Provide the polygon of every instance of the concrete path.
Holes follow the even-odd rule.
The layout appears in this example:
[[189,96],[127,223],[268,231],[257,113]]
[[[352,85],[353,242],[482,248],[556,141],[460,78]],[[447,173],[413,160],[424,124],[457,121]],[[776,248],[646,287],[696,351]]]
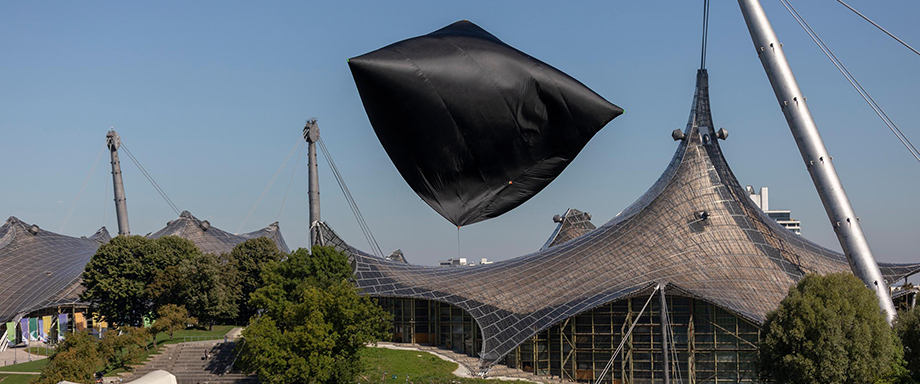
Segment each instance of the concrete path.
[[46,356],[30,354],[25,351],[25,348],[10,348],[0,353],[0,366],[10,365],[14,364],[14,359],[17,363],[21,363],[38,360],[44,359],[48,358]]

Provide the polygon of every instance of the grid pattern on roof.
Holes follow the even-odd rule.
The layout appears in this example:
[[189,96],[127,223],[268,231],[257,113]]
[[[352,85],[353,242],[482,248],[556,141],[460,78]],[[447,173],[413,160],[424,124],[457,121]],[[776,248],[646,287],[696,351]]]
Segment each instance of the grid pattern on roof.
[[[319,241],[326,245],[333,245],[349,254],[355,269],[355,284],[369,296],[429,299],[452,304],[470,313],[482,330],[483,340],[480,364],[488,368],[525,340],[567,318],[612,301],[630,297],[659,283],[667,284],[666,290],[710,302],[754,323],[762,323],[767,313],[778,305],[790,287],[808,273],[850,272],[846,257],[796,235],[780,226],[753,204],[725,161],[716,137],[709,106],[708,72],[700,69],[689,121],[671,163],[658,180],[643,196],[605,225],[568,241],[528,255],[473,268],[435,268],[397,263],[363,253],[345,243],[324,223],[318,223]],[[920,270],[920,264],[908,265],[881,264],[886,280],[893,281]]]
[[8,321],[19,315],[62,302],[73,302],[79,297],[80,277],[85,267],[100,245],[109,241],[110,237],[106,229],[102,228],[89,238],[85,237],[77,238],[42,230],[38,226],[27,224],[14,217],[10,217],[0,228],[0,293],[0,321]]
[[177,219],[168,222],[164,228],[146,237],[155,239],[165,236],[178,236],[192,241],[202,252],[215,254],[228,253],[237,245],[247,240],[260,237],[267,237],[275,242],[281,252],[291,253],[281,234],[278,222],[274,222],[267,227],[250,233],[235,234],[224,231],[212,226],[207,220],[200,220],[187,211],[183,211]]

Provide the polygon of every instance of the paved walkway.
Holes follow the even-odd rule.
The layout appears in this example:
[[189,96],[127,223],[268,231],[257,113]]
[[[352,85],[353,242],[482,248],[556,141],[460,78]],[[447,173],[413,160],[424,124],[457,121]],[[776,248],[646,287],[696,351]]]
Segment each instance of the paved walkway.
[[[21,363],[48,358],[45,356],[30,354],[26,353],[25,348],[10,348],[0,353],[0,366],[12,365],[14,362]],[[11,373],[10,371],[5,373]]]

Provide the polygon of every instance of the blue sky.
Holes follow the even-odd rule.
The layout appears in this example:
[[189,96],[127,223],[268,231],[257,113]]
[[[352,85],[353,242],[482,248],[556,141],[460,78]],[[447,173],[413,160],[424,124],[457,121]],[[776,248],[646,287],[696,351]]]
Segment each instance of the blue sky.
[[[0,6],[0,155],[3,166],[0,188],[0,212],[58,232],[111,126],[177,205],[220,228],[235,232],[288,152],[299,139],[305,118],[317,117],[325,140],[383,251],[401,248],[412,263],[428,264],[457,255],[457,229],[422,202],[404,182],[383,151],[370,126],[345,60],[403,39],[423,34],[467,18],[510,44],[566,72],[627,111],[598,134],[555,182],[521,207],[501,217],[461,229],[461,256],[501,260],[537,250],[553,230],[552,216],[571,207],[591,212],[597,225],[608,220],[642,194],[665,168],[676,146],[668,134],[686,123],[699,59],[701,1],[630,2],[490,1],[452,2],[197,2],[3,2]],[[776,1],[768,0],[764,2],[878,260],[917,262],[920,168]],[[771,207],[788,209],[803,222],[803,236],[836,250],[839,246],[761,67],[735,1],[712,3],[709,55],[713,114],[716,124],[731,131],[722,149],[742,184],[771,187]],[[818,32],[909,137],[920,143],[920,129],[914,112],[920,98],[920,59],[832,0],[796,3]],[[242,229],[250,232],[277,220],[288,182],[293,181],[279,221],[288,243],[295,247],[308,244],[305,156],[292,179],[293,159]],[[108,160],[104,153],[63,232],[70,235],[90,235],[103,224],[116,233]],[[176,216],[123,154],[123,164],[132,233],[155,232]],[[850,3],[908,42],[920,46],[919,2],[904,0],[880,2],[854,0]],[[326,164],[321,163],[322,217],[353,245],[368,248]]]

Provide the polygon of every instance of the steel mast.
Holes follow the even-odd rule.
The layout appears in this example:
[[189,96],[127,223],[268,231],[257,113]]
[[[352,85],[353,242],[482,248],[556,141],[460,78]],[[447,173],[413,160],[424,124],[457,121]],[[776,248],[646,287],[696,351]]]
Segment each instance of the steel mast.
[[118,155],[118,149],[121,145],[120,138],[116,131],[113,129],[106,134],[106,144],[110,152],[114,191],[116,212],[118,227],[118,234],[124,236],[130,235],[126,203],[125,193],[120,165],[120,161]]
[[314,225],[321,220],[320,215],[320,209],[318,171],[316,149],[316,143],[319,139],[319,130],[316,119],[311,119],[307,121],[303,130],[303,136],[308,144],[308,171],[309,183],[308,188],[309,214],[311,245],[317,245],[319,240],[317,232],[318,229],[314,229]]
[[889,322],[893,321],[896,312],[889,291],[852,207],[811,114],[776,35],[761,5],[759,0],[738,0],[743,15],[751,35],[755,48],[797,144],[843,250],[854,274],[876,293],[880,306]]

